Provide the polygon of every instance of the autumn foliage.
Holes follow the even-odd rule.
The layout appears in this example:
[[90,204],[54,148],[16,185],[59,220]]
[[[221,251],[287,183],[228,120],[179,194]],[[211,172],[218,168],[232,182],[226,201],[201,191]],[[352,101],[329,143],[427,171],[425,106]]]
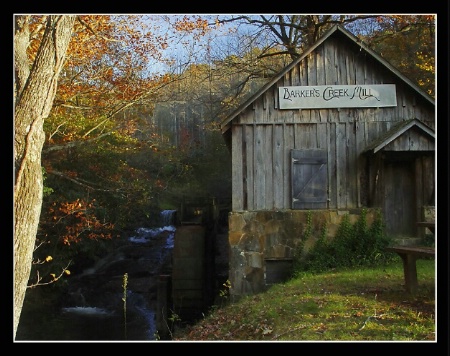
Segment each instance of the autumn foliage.
[[[42,164],[48,176],[44,184],[54,190],[44,201],[38,239],[52,242],[44,246],[59,244],[75,255],[80,242],[110,241],[128,229],[153,223],[152,218],[169,199],[176,201],[183,194],[221,193],[229,188],[226,152],[218,130],[218,122],[224,113],[235,108],[286,63],[286,51],[278,51],[284,44],[278,44],[273,48],[248,47],[241,53],[234,54],[231,48],[214,48],[214,41],[206,42],[204,58],[211,61],[187,63],[174,70],[177,58],[168,55],[168,50],[191,45],[210,35],[219,22],[199,16],[99,15],[80,15],[75,24],[52,110],[44,125],[46,135]],[[434,43],[426,36],[434,36],[433,16],[376,16],[377,29],[364,39],[410,77],[419,78],[419,84],[432,95],[434,86]],[[44,16],[33,16],[31,23],[32,34],[28,54],[31,62],[36,55],[43,32]],[[302,26],[311,20],[332,21],[326,16],[291,16]],[[398,48],[407,49],[412,56],[398,56]],[[210,55],[215,49],[220,53],[216,59]],[[332,24],[317,22],[318,26]]]
[[114,225],[110,223],[102,223],[93,215],[95,199],[88,203],[88,202],[78,199],[73,202],[67,202],[61,203],[57,207],[57,203],[53,203],[48,212],[55,224],[52,226],[60,225],[64,226],[65,231],[59,235],[60,240],[63,244],[68,245],[72,243],[76,243],[81,241],[83,237],[95,240],[100,239],[111,239],[111,231],[114,227]]

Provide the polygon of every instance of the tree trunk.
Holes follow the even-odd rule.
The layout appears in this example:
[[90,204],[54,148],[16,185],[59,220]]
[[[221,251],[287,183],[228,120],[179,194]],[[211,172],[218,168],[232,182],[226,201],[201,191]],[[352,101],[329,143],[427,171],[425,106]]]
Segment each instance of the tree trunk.
[[14,57],[15,73],[14,154],[15,163],[14,210],[14,307],[13,315],[14,321],[14,339],[18,327],[24,299],[30,275],[36,236],[38,227],[42,203],[43,181],[41,163],[41,154],[45,136],[43,125],[44,120],[48,115],[52,106],[57,86],[57,79],[63,65],[76,16],[59,15],[48,16],[45,30],[40,47],[31,68],[26,52],[30,41],[28,23],[30,16],[21,15],[15,17]]

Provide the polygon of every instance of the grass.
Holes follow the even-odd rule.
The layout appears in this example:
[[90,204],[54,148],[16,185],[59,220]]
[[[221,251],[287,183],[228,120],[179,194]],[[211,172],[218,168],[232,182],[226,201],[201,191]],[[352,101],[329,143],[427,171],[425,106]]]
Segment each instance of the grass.
[[243,297],[235,303],[229,303],[220,308],[216,306],[201,320],[194,325],[176,328],[173,337],[174,341],[311,341],[436,341],[435,296],[435,260],[417,260],[417,270],[419,286],[417,294],[409,295],[404,290],[403,268],[400,259],[390,265],[371,268],[338,269],[320,273],[305,272],[284,283],[274,285],[264,293]]

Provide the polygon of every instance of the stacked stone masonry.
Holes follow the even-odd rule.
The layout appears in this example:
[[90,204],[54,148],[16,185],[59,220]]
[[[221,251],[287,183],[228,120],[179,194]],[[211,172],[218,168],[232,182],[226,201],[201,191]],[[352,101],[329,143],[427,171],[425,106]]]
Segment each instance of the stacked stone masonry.
[[[323,225],[326,224],[328,238],[333,238],[344,215],[348,214],[352,223],[356,222],[361,212],[357,209],[354,210],[312,210],[252,211],[230,212],[229,217],[229,277],[231,284],[230,294],[233,300],[237,300],[241,296],[257,294],[267,289],[266,276],[266,261],[271,260],[288,260],[294,257],[295,248],[301,241],[307,227],[308,215],[311,211],[311,220],[312,233],[304,243],[303,253],[307,253],[320,235]],[[366,209],[368,226],[372,223],[376,215],[376,210]]]

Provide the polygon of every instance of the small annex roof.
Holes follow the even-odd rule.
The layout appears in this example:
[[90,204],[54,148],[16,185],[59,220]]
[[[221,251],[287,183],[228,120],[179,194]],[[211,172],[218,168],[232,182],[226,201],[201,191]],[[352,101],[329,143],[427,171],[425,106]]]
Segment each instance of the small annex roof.
[[342,34],[359,46],[361,51],[363,50],[373,57],[390,71],[414,90],[427,101],[434,105],[435,105],[434,99],[427,94],[382,57],[363,43],[363,42],[340,25],[335,25],[313,45],[298,58],[292,62],[277,74],[259,90],[223,120],[220,123],[222,134],[225,134],[230,128],[230,122],[250,105],[295,66],[331,36],[336,33]]
[[404,121],[393,127],[380,137],[367,146],[363,153],[369,153],[373,154],[379,151],[385,147],[393,141],[402,135],[413,127],[418,127],[423,132],[434,140],[435,138],[435,131],[418,119],[409,119],[411,120]]

